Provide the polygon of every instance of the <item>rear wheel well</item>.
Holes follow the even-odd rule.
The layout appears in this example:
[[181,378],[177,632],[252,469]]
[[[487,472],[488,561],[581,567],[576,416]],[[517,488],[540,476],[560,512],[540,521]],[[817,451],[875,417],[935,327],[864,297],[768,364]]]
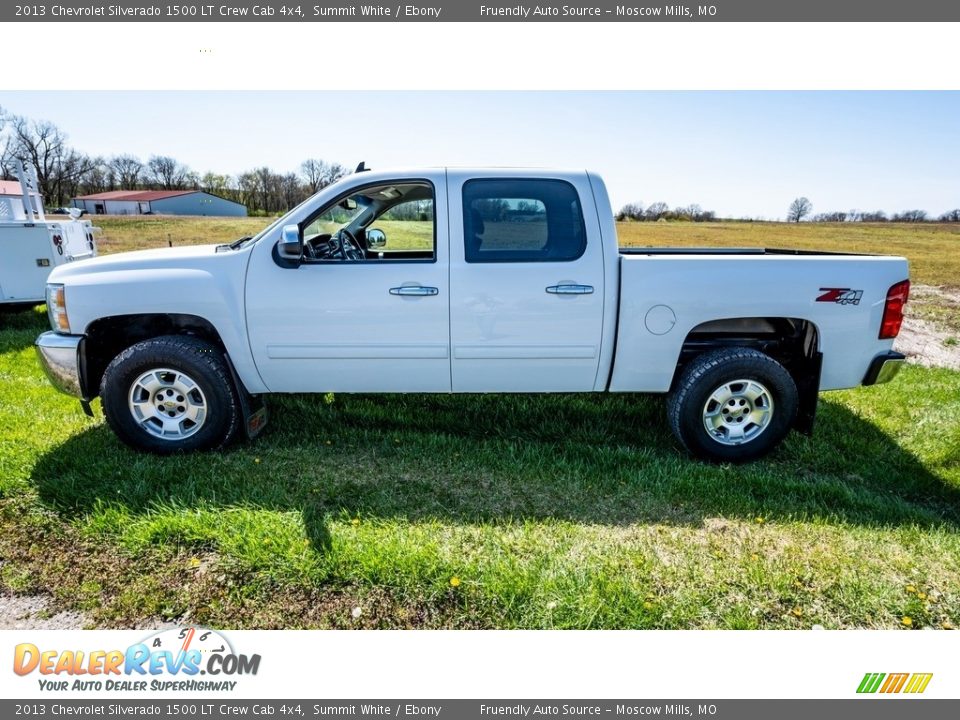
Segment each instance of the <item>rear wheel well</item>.
[[167,335],[184,335],[204,339],[225,352],[221,337],[213,325],[202,317],[184,314],[141,314],[106,317],[92,322],[87,328],[81,364],[83,386],[91,397],[96,395],[105,370],[111,361],[124,350],[140,341]]
[[675,385],[683,370],[692,360],[706,352],[724,348],[745,347],[757,350],[775,359],[788,370],[797,386],[799,393],[799,408],[794,428],[808,434],[812,431],[819,389],[821,359],[819,332],[811,321],[798,318],[772,317],[745,317],[709,321],[694,327],[685,338],[671,385]]

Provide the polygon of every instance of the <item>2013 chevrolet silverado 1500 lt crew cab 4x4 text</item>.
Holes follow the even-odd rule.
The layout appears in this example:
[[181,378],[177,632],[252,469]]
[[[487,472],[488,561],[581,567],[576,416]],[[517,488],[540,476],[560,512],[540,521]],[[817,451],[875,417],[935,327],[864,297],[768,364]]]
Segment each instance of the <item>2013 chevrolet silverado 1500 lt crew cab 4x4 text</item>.
[[109,425],[126,444],[158,453],[222,447],[239,433],[256,434],[265,421],[265,393],[574,393],[579,392],[666,393],[666,417],[681,445],[700,458],[742,462],[772,450],[792,428],[811,432],[819,391],[885,382],[895,374],[904,357],[892,350],[909,290],[907,261],[903,258],[759,249],[619,249],[613,213],[603,180],[588,171],[434,169],[356,172],[319,192],[252,238],[233,243],[115,254],[58,267],[49,277],[48,308],[52,329],[36,340],[40,359],[54,385],[88,403],[99,395]]

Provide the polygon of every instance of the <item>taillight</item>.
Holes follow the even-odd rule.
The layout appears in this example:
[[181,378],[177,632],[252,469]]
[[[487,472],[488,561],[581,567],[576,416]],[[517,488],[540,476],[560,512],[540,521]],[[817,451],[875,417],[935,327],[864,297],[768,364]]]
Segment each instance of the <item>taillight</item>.
[[904,307],[908,300],[910,285],[909,279],[892,285],[887,293],[879,335],[879,339],[889,339],[896,338],[900,331],[904,315]]

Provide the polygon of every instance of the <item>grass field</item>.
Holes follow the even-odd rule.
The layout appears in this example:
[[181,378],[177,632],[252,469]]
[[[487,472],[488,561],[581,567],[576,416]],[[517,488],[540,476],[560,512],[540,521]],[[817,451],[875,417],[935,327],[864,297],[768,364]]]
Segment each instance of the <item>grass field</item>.
[[[53,607],[80,610],[90,625],[107,627],[186,621],[221,627],[386,627],[665,628],[954,627],[960,614],[960,372],[910,366],[890,385],[823,395],[815,438],[793,436],[772,458],[744,467],[710,466],[691,461],[678,451],[663,422],[661,399],[629,396],[295,396],[272,399],[273,424],[261,440],[214,454],[155,459],[121,447],[100,419],[86,419],[73,401],[52,391],[36,364],[30,344],[47,320],[37,311],[0,318],[0,586],[7,593],[50,595]],[[722,243],[704,238],[727,231],[718,226],[660,223],[622,227],[628,244],[789,245],[844,250],[817,225],[794,228],[737,224]],[[224,241],[255,232],[266,220],[96,219],[104,229],[102,251],[187,242]],[[960,286],[954,229],[939,225],[913,244],[898,226],[871,226],[846,239],[852,250],[905,252],[922,282]]]

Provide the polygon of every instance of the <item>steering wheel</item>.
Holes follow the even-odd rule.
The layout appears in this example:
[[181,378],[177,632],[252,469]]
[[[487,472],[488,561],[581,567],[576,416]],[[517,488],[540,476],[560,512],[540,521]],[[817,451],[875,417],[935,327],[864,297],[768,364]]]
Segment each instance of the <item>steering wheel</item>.
[[[364,260],[365,254],[358,240],[351,231],[345,227],[340,229],[339,253],[342,259],[347,260]],[[347,246],[348,242],[350,247],[348,252]]]

